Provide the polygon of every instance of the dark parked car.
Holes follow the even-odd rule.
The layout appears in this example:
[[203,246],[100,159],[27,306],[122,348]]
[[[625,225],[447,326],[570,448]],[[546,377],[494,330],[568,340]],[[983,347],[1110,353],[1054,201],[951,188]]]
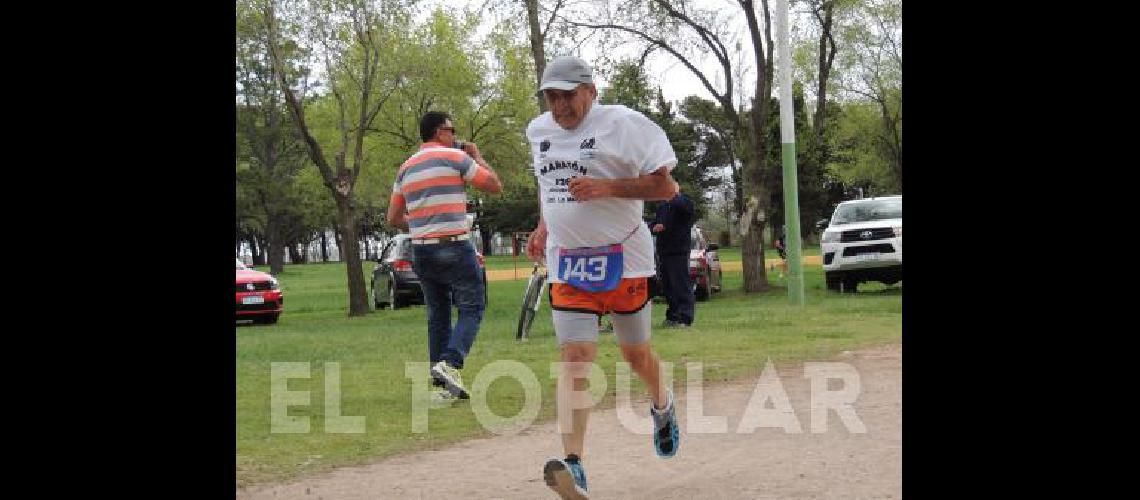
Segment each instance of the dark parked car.
[[[374,303],[377,309],[398,309],[411,304],[423,304],[423,294],[420,281],[413,268],[414,256],[410,234],[398,234],[389,241],[382,250],[373,271],[370,286]],[[477,251],[476,257],[483,276],[485,287],[484,293],[486,298],[486,269],[483,255]]]

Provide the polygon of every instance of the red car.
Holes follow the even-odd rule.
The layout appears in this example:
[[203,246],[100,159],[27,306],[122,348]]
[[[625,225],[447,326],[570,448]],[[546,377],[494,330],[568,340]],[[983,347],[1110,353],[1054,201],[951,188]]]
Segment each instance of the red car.
[[269,274],[253,270],[245,266],[240,260],[236,260],[236,320],[251,319],[255,322],[276,323],[283,309],[283,294],[276,279]]
[[700,228],[694,227],[691,233],[691,247],[689,263],[690,282],[693,287],[696,300],[701,301],[706,301],[710,299],[713,292],[720,292],[722,288],[722,268],[717,251],[719,246],[715,243],[709,243],[705,238]]

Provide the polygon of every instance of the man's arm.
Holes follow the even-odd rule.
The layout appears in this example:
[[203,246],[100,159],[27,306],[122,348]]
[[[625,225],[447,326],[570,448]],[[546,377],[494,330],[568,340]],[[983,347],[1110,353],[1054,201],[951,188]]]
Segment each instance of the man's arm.
[[539,218],[536,227],[529,236],[526,245],[526,251],[529,258],[536,262],[544,262],[545,254],[546,241],[548,233],[544,221],[542,214],[542,191],[540,185],[537,190],[539,199]]
[[542,262],[545,257],[545,250],[547,235],[547,230],[542,216],[540,215],[536,228],[532,231],[528,238],[526,245],[526,253],[529,258],[536,262]]
[[578,201],[585,201],[602,198],[611,197],[648,200],[670,200],[676,193],[676,187],[667,167],[662,166],[648,175],[642,175],[635,179],[599,179],[584,177],[577,177],[572,179],[569,185],[570,192]]
[[388,208],[386,220],[389,226],[405,230],[409,230],[405,216],[405,201],[402,195],[397,192],[393,192]]
[[476,144],[471,142],[465,142],[462,149],[475,161],[480,168],[471,179],[471,184],[478,189],[491,194],[500,194],[502,191],[502,184],[497,174],[484,159]]

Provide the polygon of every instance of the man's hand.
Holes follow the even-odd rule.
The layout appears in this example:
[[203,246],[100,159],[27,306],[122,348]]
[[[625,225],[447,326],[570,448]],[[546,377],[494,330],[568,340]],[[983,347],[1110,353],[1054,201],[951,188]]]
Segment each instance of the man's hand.
[[500,194],[502,191],[502,183],[494,169],[488,164],[482,156],[477,145],[472,142],[465,142],[461,149],[467,154],[480,166],[485,169],[490,175],[482,179],[478,178],[472,184],[478,189],[491,194]]
[[471,142],[464,142],[462,149],[463,151],[473,158],[477,159],[481,158],[481,154],[478,147],[475,143]]
[[534,231],[529,236],[526,245],[526,251],[529,258],[536,262],[543,262],[545,255],[545,251],[547,235],[547,230],[543,220],[540,219],[538,224]]
[[608,180],[585,177],[580,177],[572,178],[569,184],[569,190],[573,197],[580,201],[586,201],[613,196],[610,187],[612,181]]
[[665,228],[663,224],[658,223],[652,227],[652,232],[657,233],[663,232]]

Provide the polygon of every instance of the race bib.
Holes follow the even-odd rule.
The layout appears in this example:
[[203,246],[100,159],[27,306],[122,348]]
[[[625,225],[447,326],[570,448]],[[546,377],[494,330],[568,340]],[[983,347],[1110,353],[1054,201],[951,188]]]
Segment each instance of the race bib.
[[568,249],[560,249],[558,256],[558,277],[563,281],[581,290],[591,292],[599,292],[612,290],[616,288],[621,279],[623,268],[623,254],[621,243],[596,247],[588,247]]

